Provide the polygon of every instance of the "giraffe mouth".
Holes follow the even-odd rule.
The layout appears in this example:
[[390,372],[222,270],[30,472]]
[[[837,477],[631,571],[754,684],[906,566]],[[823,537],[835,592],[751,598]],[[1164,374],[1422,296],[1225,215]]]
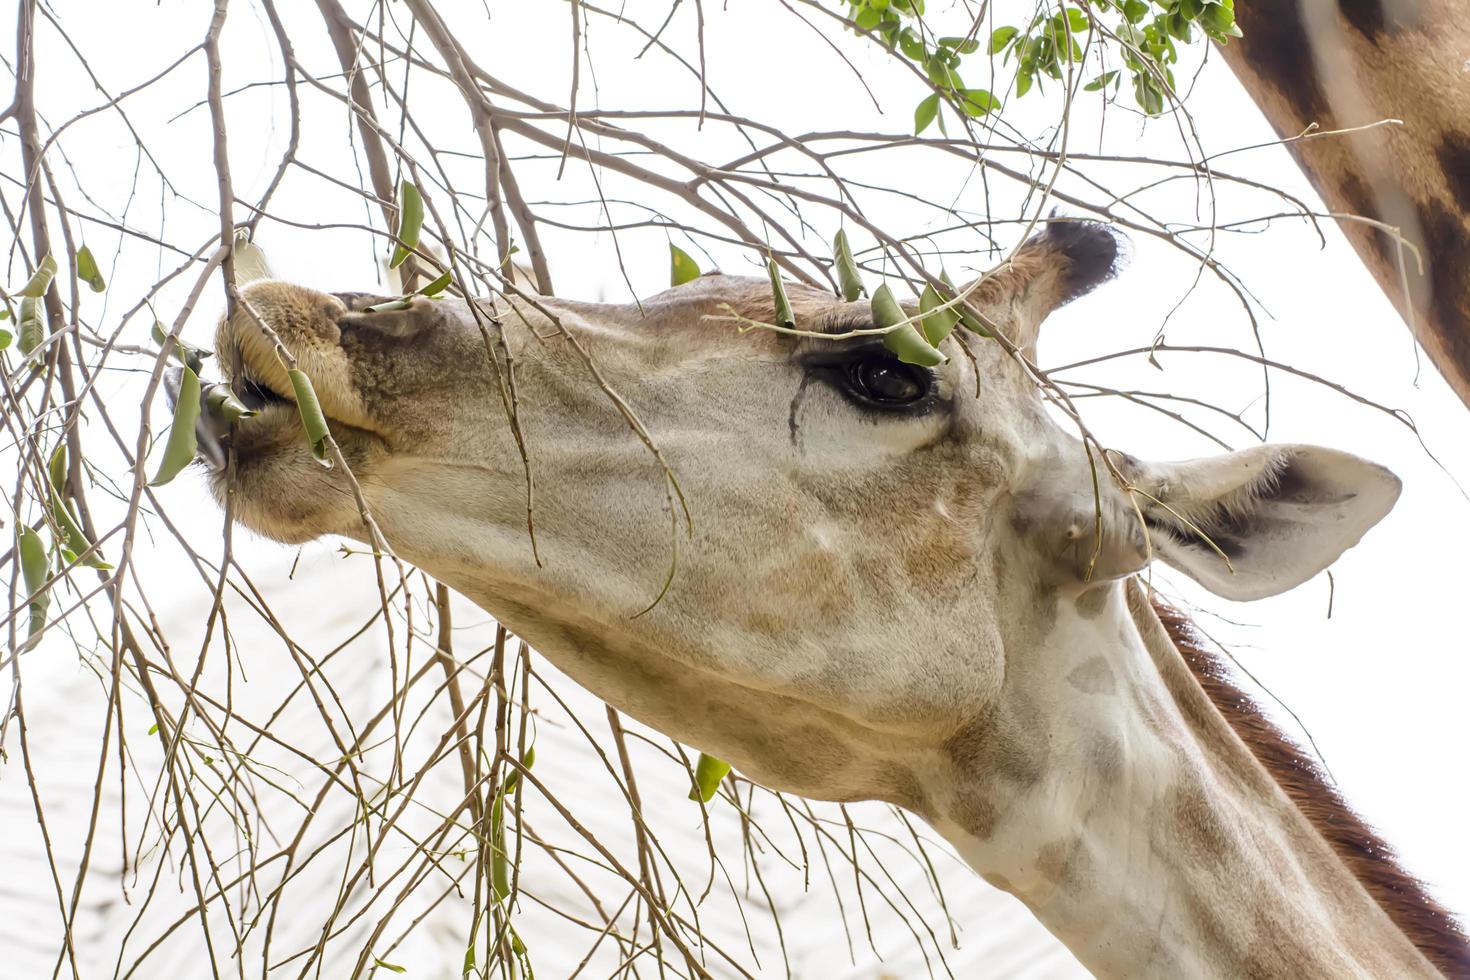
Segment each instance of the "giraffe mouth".
[[230,388],[237,398],[250,410],[257,413],[270,405],[283,405],[292,404],[292,400],[274,389],[265,381],[256,378],[246,373],[230,384]]
[[[269,437],[291,431],[305,438],[295,391],[295,380],[277,355],[275,339],[256,327],[254,316],[240,314],[222,323],[215,338],[220,380],[200,379],[200,410],[195,423],[196,456],[217,473],[226,469],[233,449],[238,458],[276,441]],[[384,441],[390,437],[384,426],[371,418],[351,385],[351,357],[340,345],[343,315],[383,299],[360,293],[319,294],[328,306],[321,323],[307,323],[268,313],[260,314],[298,359],[301,372],[308,378],[320,411],[338,438],[350,435]],[[183,384],[183,368],[175,367],[165,373],[163,381],[169,408],[176,412]]]
[[[226,365],[223,380],[211,381],[201,379],[199,395],[200,409],[194,425],[196,440],[196,457],[217,472],[226,469],[234,435],[238,427],[254,425],[261,417],[283,412],[296,415],[296,404],[293,393],[280,391],[262,372],[252,371],[246,356],[239,356],[232,367]],[[173,367],[163,377],[166,399],[171,412],[176,412],[183,384],[183,367]],[[225,400],[225,395],[235,403],[232,413],[227,413],[218,406]]]
[[[242,374],[232,381],[201,381],[199,396],[200,410],[194,424],[197,457],[215,471],[223,471],[227,465],[233,426],[249,424],[250,420],[277,407],[294,407],[294,402],[271,387],[268,383],[246,374]],[[175,367],[165,373],[163,381],[166,397],[170,410],[176,412],[183,384],[183,368]],[[238,404],[244,406],[245,412],[232,420],[216,410],[211,411],[217,392],[228,392]]]

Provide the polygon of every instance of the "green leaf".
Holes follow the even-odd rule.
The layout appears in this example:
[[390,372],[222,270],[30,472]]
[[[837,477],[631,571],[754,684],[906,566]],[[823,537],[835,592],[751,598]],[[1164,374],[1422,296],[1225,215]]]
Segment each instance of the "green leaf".
[[152,724],[148,730],[147,734],[151,736],[157,733],[159,729],[159,725],[155,722],[156,723]]
[[311,446],[313,457],[329,466],[331,465],[326,444],[330,431],[309,377],[298,369],[292,369],[288,372],[301,421]]
[[[75,519],[60,498],[53,493],[51,497],[52,513],[68,544],[67,548],[71,553],[71,560],[84,553],[91,545]],[[82,560],[83,565],[100,570],[111,570],[114,566],[104,561],[97,552],[93,551]]]
[[195,458],[197,451],[197,439],[195,424],[200,412],[200,384],[197,374],[186,365],[182,370],[180,388],[175,407],[173,424],[165,448],[160,466],[150,486],[157,487],[167,484],[187,465]]
[[945,37],[938,40],[940,45],[954,50],[961,54],[971,54],[978,50],[981,43],[976,39],[965,37]]
[[965,307],[960,307],[960,322],[967,329],[979,336],[987,338],[993,337],[993,335],[984,323],[976,316],[971,313]]
[[792,309],[781,279],[779,268],[773,256],[768,258],[767,270],[772,289],[775,317],[777,324],[790,328],[795,328],[795,321]]
[[934,120],[939,108],[939,93],[933,93],[919,102],[914,110],[914,118],[915,136],[920,135]]
[[84,244],[76,254],[76,265],[78,277],[86,282],[94,292],[103,292],[106,287],[105,279],[101,274],[96,261],[88,246]]
[[882,15],[876,10],[870,7],[866,7],[859,12],[853,20],[857,27],[865,31],[870,31],[879,24]]
[[1164,108],[1164,98],[1153,79],[1144,75],[1137,75],[1133,78],[1135,98],[1140,107],[1149,115],[1158,115],[1162,113]]
[[[52,455],[48,464],[48,477],[50,484],[48,495],[51,516],[61,533],[61,537],[72,556],[69,561],[88,550],[92,546],[61,495],[67,479],[67,453],[65,441],[61,441]],[[86,566],[107,571],[113,567],[104,561],[94,552],[83,561]]]
[[[953,307],[932,312],[944,304],[944,300],[932,285],[926,284],[920,298],[921,329],[924,336],[932,346],[937,347],[942,340],[949,335],[960,318],[959,312]],[[946,273],[941,273],[941,281],[953,289]]]
[[18,347],[21,354],[27,356],[40,347],[47,334],[46,316],[43,302],[36,297],[22,296],[19,306],[18,327],[19,338]]
[[1212,3],[1204,8],[1200,16],[1200,22],[1205,29],[1213,34],[1231,37],[1241,37],[1241,33],[1235,21],[1233,10],[1221,4]]
[[48,462],[48,477],[53,488],[60,492],[66,482],[68,471],[68,456],[66,443],[64,439],[59,442]]
[[973,117],[980,117],[995,111],[1000,105],[999,101],[986,89],[964,89],[960,100],[961,108],[969,115]]
[[3,350],[9,347],[14,338],[12,333],[4,329],[0,329],[0,350]]
[[1019,32],[1015,26],[1003,26],[995,29],[991,34],[989,41],[989,52],[992,56],[1004,49]]
[[378,967],[398,974],[402,974],[406,973],[406,968],[402,966],[390,963],[374,957],[374,965]]
[[885,347],[897,356],[901,362],[926,367],[932,367],[945,363],[946,357],[917,332],[911,324],[884,335]]
[[1192,39],[1192,34],[1190,23],[1181,12],[1176,12],[1167,16],[1168,33],[1184,43],[1190,43]]
[[47,255],[25,285],[17,292],[21,297],[40,298],[47,292],[58,268],[56,260],[52,256]]
[[707,804],[715,795],[720,783],[731,770],[731,765],[715,757],[701,753],[698,758],[695,773],[695,784],[687,797],[691,800],[701,800]]
[[427,285],[417,291],[417,294],[432,297],[437,296],[448,288],[452,280],[452,271],[448,270]]
[[844,230],[839,229],[834,239],[833,247],[835,264],[842,296],[846,302],[856,301],[866,291],[856,265]]
[[204,409],[207,414],[227,424],[233,423],[242,418],[256,417],[257,412],[252,410],[237,398],[229,386],[222,384],[210,385],[204,396]]
[[922,61],[926,54],[926,49],[921,39],[909,28],[905,28],[898,37],[899,47],[906,56],[914,61]]
[[881,284],[873,293],[870,303],[870,309],[875,326],[882,328],[887,328],[903,322],[907,317],[886,284]]
[[33,597],[30,603],[30,623],[27,641],[23,649],[29,649],[34,643],[45,624],[46,613],[50,602],[49,592],[41,592],[49,577],[49,563],[44,545],[39,535],[28,526],[19,523],[17,544],[26,594]]
[[[512,768],[505,781],[504,790],[507,794],[515,791],[519,783],[520,771]],[[534,766],[536,756],[534,744],[528,747],[520,763],[528,770]]]
[[492,877],[494,895],[497,902],[503,901],[510,894],[509,873],[509,862],[505,847],[504,806],[505,795],[503,791],[497,795],[492,808],[491,823]]
[[379,303],[364,308],[362,312],[371,313],[379,313],[400,311],[409,309],[412,305],[411,300],[405,297],[400,298]]
[[701,274],[701,270],[695,261],[684,251],[670,242],[671,270],[671,286],[678,286],[698,278]]
[[1099,76],[1083,87],[1085,91],[1099,91],[1111,82],[1118,74],[1118,70],[1111,70]]
[[1024,68],[1017,73],[1016,88],[1016,93],[1017,97],[1022,97],[1029,91],[1033,83],[1033,74],[1032,70]]
[[926,73],[933,84],[942,91],[952,91],[963,87],[963,81],[958,71],[942,57],[936,56],[928,59],[925,65]]
[[1084,11],[1078,8],[1066,8],[1066,20],[1068,29],[1072,32],[1077,33],[1083,32],[1089,29],[1090,23],[1090,19]]
[[[947,359],[919,333],[914,324],[910,323],[890,330],[883,335],[885,346],[903,362],[928,367],[943,363]],[[894,327],[908,318],[885,283],[873,292],[870,307],[875,325],[879,327]]]
[[397,236],[399,243],[388,266],[396,269],[418,245],[424,214],[424,207],[421,195],[416,185],[409,181],[405,180],[401,182],[399,209],[399,226]]
[[1144,0],[1123,0],[1122,9],[1125,18],[1129,24],[1139,24],[1149,13],[1149,4]]

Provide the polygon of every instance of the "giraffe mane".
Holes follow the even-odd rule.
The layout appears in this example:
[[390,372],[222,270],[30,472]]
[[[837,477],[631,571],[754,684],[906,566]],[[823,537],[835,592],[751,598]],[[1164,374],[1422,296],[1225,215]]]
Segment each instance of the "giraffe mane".
[[1431,896],[1425,884],[1403,868],[1392,848],[1356,814],[1327,779],[1320,766],[1268,719],[1255,701],[1235,683],[1223,658],[1206,647],[1187,615],[1154,595],[1152,607],[1197,681],[1236,734],[1399,929],[1446,977],[1470,977],[1470,941],[1453,915]]

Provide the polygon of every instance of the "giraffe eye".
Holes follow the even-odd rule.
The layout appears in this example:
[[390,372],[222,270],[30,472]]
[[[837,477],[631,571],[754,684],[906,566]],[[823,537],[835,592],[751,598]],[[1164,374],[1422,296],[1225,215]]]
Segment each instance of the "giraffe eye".
[[805,354],[800,360],[809,373],[820,378],[858,408],[872,412],[881,412],[912,416],[926,414],[941,403],[937,376],[927,368],[903,363],[878,342],[868,344],[820,349]]
[[932,392],[933,380],[931,373],[922,368],[904,363],[886,353],[868,353],[846,363],[843,379],[844,385],[849,396],[862,403],[882,408],[903,408],[913,406],[927,398]]

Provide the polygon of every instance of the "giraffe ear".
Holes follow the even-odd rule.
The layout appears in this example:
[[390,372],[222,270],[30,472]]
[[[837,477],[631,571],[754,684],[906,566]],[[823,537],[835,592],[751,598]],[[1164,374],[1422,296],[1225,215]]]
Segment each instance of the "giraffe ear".
[[1340,451],[1308,446],[1262,446],[1218,457],[1172,464],[1139,464],[1130,479],[1141,492],[1135,494],[1155,555],[1225,599],[1249,600],[1278,594],[1301,584],[1329,566],[1387,514],[1399,496],[1401,482],[1387,469]]

